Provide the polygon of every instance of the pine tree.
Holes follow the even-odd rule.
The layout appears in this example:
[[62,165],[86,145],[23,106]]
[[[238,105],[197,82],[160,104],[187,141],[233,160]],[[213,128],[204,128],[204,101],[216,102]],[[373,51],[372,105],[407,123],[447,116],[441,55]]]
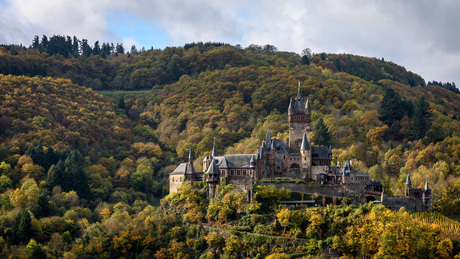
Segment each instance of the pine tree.
[[331,136],[322,118],[320,118],[317,122],[313,130],[314,130],[313,142],[318,145],[328,146],[331,145]]
[[401,96],[397,93],[391,88],[387,87],[386,89],[378,111],[379,113],[379,119],[384,123],[390,126],[396,121],[401,120],[404,115],[403,108],[403,102]]
[[424,97],[423,97],[418,100],[416,107],[414,118],[413,126],[414,134],[417,139],[422,139],[425,135],[429,127],[430,122],[429,119],[431,115],[429,111],[429,105],[426,101]]
[[31,232],[32,227],[30,214],[29,214],[28,210],[25,210],[17,215],[14,221],[13,226],[13,230],[12,228],[14,242],[17,243],[23,242],[25,243],[29,241],[32,235]]

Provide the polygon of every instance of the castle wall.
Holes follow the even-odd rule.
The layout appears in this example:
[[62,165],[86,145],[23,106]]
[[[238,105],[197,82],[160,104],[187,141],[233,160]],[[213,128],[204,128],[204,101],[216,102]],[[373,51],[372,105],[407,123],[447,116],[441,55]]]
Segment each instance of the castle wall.
[[311,174],[314,179],[314,177],[317,173],[318,174],[326,173],[325,169],[329,168],[327,167],[329,166],[312,166],[311,169]]
[[182,183],[183,177],[184,176],[178,175],[170,175],[169,182],[169,193],[172,193],[177,192],[177,191],[180,187]]
[[[363,191],[367,183],[351,183],[344,185],[323,185],[316,183],[309,184],[305,183],[300,184],[294,183],[267,183],[261,182],[262,185],[274,185],[278,189],[284,188],[296,192],[305,193],[311,195],[315,195],[333,197],[345,197],[351,199],[353,205],[365,204],[370,196],[375,200],[380,200],[380,196],[370,195],[363,192]],[[423,211],[427,209],[424,204],[422,199],[401,197],[394,197],[384,196],[383,205],[392,209],[399,209],[403,207],[408,211]]]

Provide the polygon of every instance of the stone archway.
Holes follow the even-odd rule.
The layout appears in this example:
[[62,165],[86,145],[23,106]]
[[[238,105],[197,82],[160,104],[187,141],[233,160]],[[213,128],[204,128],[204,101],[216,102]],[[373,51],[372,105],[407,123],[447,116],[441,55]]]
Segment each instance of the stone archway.
[[367,196],[366,199],[366,203],[372,202],[376,200],[377,199],[373,196]]

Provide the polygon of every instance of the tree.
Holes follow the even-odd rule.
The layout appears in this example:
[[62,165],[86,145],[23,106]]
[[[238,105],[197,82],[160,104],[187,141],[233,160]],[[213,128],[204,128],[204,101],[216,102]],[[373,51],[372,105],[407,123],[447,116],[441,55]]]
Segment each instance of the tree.
[[312,57],[312,52],[310,48],[304,48],[306,49],[302,50],[302,56],[305,56],[309,59],[313,58]]
[[14,242],[17,243],[23,242],[25,243],[29,241],[32,236],[31,230],[32,230],[31,218],[29,213],[28,210],[24,210],[24,211],[18,214],[15,219],[13,225],[13,230],[12,228]]
[[424,97],[423,97],[419,99],[416,105],[415,113],[413,122],[413,126],[414,134],[417,139],[422,139],[425,135],[429,127],[430,122],[429,120],[431,115],[429,111],[429,105],[426,101]]
[[47,197],[46,193],[42,192],[38,198],[37,203],[32,207],[31,212],[34,214],[35,218],[39,219],[43,217],[47,217],[51,215],[51,205],[50,207],[48,196]]
[[378,110],[379,114],[379,119],[390,127],[396,121],[401,120],[404,115],[403,110],[403,104],[401,96],[397,93],[391,88],[387,87],[385,90],[385,92],[379,108]]
[[117,44],[119,43],[117,43],[115,51],[116,54],[124,54],[125,51],[122,43]]
[[316,144],[321,146],[327,146],[331,145],[331,135],[329,132],[327,127],[324,123],[323,118],[320,118],[315,125],[314,129],[314,133],[312,141]]
[[308,56],[304,55],[303,57],[302,55],[302,65],[309,65],[310,63],[310,58],[309,60]]

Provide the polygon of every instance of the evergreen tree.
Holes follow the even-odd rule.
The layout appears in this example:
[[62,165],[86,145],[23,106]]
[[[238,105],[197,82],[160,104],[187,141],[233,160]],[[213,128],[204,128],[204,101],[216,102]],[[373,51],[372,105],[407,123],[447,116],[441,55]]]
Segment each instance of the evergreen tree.
[[49,202],[49,200],[46,194],[47,193],[42,192],[38,198],[38,200],[36,204],[32,207],[31,212],[34,214],[35,218],[39,219],[43,217],[47,217],[51,215],[51,208]]
[[425,135],[430,125],[429,126],[430,122],[429,119],[431,115],[429,111],[429,105],[426,101],[424,97],[423,97],[418,100],[418,101],[416,106],[414,118],[413,125],[414,134],[417,139],[422,139]]
[[90,195],[90,191],[88,183],[88,178],[86,174],[83,170],[81,166],[83,159],[81,155],[78,151],[72,151],[70,155],[67,158],[64,163],[65,170],[64,171],[63,183],[61,186],[64,191],[75,190],[80,197],[88,199]]
[[124,50],[125,51],[122,43],[119,43],[118,45],[118,42],[115,50],[116,55],[117,54],[124,54]]
[[378,111],[379,113],[379,119],[384,123],[390,126],[396,121],[401,120],[404,115],[403,108],[403,102],[401,96],[397,93],[391,88],[387,87],[386,89]]
[[29,213],[27,209],[17,215],[14,221],[12,231],[14,243],[18,243],[22,242],[26,243],[29,241],[32,236],[32,229],[31,218]]
[[52,165],[48,171],[47,176],[47,183],[51,191],[53,187],[60,185],[64,190],[63,184],[64,174],[65,169],[64,164],[65,163],[61,160],[60,159],[56,165]]
[[305,54],[302,58],[302,65],[309,65],[310,64],[310,60],[308,56],[306,55]]
[[43,149],[43,146],[41,140],[37,143],[37,144],[35,148],[32,146],[29,147],[28,153],[31,158],[32,158],[34,164],[41,165],[39,166],[45,167],[46,161],[46,155]]
[[32,254],[30,258],[37,259],[45,259],[47,258],[47,254],[42,250],[41,245],[36,245],[33,249]]
[[40,45],[39,40],[39,36],[37,35],[35,35],[32,43],[32,48],[39,50]]
[[119,100],[118,107],[120,109],[125,110],[126,106],[125,103],[124,96],[121,96]]
[[328,146],[331,145],[331,136],[322,118],[320,118],[317,122],[314,128],[314,131],[313,142],[318,145]]

